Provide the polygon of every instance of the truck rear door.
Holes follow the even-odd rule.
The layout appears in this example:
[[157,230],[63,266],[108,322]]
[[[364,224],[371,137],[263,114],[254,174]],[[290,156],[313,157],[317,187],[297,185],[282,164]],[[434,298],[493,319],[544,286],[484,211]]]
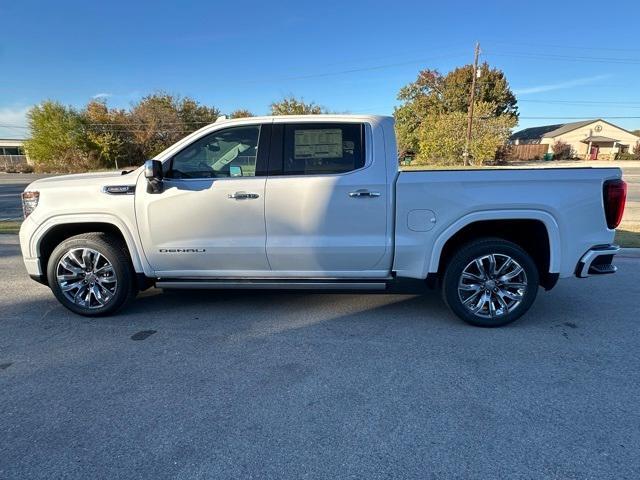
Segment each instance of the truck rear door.
[[383,140],[379,138],[377,146],[373,141],[373,131],[368,124],[355,122],[299,122],[293,123],[274,123],[265,196],[266,246],[267,257],[272,271],[282,272],[283,276],[318,277],[385,277],[390,269],[392,249],[389,240],[389,196],[386,178]]

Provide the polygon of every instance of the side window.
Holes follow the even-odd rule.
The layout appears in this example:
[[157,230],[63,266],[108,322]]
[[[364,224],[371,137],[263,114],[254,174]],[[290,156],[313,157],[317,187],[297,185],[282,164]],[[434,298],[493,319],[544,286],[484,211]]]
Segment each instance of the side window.
[[176,154],[171,161],[171,166],[166,177],[179,179],[186,178],[209,178],[251,176],[256,176],[256,166],[260,125],[232,127],[214,132],[194,142]]
[[303,123],[298,124],[286,124],[284,131],[284,152],[283,175],[304,175],[345,173],[363,167],[365,157],[363,136],[364,128],[363,124]]

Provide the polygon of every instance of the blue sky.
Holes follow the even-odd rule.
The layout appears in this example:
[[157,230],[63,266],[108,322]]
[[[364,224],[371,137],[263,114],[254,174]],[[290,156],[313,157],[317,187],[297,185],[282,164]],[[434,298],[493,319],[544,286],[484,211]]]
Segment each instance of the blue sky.
[[640,128],[640,118],[617,119],[613,117],[640,117],[640,2],[636,1],[439,2],[415,1],[223,1],[161,2],[112,0],[108,2],[67,1],[41,2],[2,0],[0,4],[0,126],[0,137],[25,137],[24,114],[30,106],[49,98],[80,107],[96,95],[106,98],[110,106],[126,107],[147,93],[159,90],[190,96],[227,112],[243,107],[264,115],[272,101],[291,94],[322,104],[333,111],[392,114],[398,88],[414,79],[421,68],[436,68],[444,72],[472,60],[474,41],[480,40],[483,52],[481,59],[504,70],[519,100],[522,127],[571,121],[571,117],[604,117],[628,129]]

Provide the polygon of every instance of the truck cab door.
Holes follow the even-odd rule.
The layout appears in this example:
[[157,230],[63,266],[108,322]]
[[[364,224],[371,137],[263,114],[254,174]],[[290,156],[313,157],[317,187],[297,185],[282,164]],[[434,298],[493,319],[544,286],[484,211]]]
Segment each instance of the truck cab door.
[[272,144],[266,190],[265,211],[267,235],[267,256],[273,272],[292,277],[379,278],[388,276],[391,265],[391,189],[387,181],[384,142],[381,132],[377,138],[369,125],[363,123],[343,122],[312,122],[280,123],[273,123]]
[[254,276],[269,270],[265,247],[266,235],[264,215],[265,186],[266,182],[265,169],[271,125],[264,124],[235,126],[217,130],[188,144],[164,163],[165,175],[160,193],[152,193],[148,188],[146,179],[141,175],[136,188],[136,214],[141,241],[146,258],[158,277],[187,277]]

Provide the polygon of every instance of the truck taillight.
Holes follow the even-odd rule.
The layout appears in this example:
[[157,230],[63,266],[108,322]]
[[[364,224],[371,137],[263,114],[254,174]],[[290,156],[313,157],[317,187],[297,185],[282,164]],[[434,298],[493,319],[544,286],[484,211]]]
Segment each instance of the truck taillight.
[[604,207],[607,224],[609,229],[615,229],[621,222],[624,210],[626,199],[627,183],[620,179],[605,181],[603,189]]

